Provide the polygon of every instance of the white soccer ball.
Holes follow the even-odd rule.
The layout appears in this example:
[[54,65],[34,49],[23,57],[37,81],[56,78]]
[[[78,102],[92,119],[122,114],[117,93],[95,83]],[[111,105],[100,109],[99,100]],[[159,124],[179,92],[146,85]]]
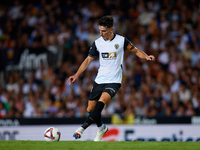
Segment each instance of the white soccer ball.
[[50,127],[46,129],[44,133],[44,138],[45,140],[50,142],[51,141],[59,141],[60,139],[61,134],[58,128],[52,127]]

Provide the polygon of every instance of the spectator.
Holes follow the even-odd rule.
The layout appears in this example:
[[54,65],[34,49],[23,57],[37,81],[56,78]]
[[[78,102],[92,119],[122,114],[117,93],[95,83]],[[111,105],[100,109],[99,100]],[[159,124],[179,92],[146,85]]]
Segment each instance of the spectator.
[[0,102],[0,118],[5,118],[6,116],[6,110],[4,106],[3,102]]
[[15,92],[16,94],[19,90],[19,87],[17,83],[15,81],[13,75],[10,75],[8,81],[7,85],[6,86],[6,90],[10,92]]
[[193,66],[197,65],[196,64],[200,59],[200,50],[199,45],[195,44],[194,51],[191,56],[191,65]]
[[[95,1],[84,1],[86,2],[68,0],[64,3],[59,0],[48,1],[35,1],[23,3],[19,0],[3,2],[0,11],[0,53],[6,50],[5,61],[1,56],[0,69],[3,61],[3,68],[7,67],[7,59],[9,59],[9,68],[15,68],[14,70],[4,71],[4,79],[0,78],[0,100],[3,117],[81,117],[87,114],[85,108],[88,95],[92,85],[92,80],[96,75],[99,64],[98,61],[93,61],[85,72],[73,86],[69,86],[65,81],[75,72],[82,61],[87,55],[93,40],[99,36],[97,23],[99,18],[104,15],[111,15],[115,18],[114,31],[117,34],[121,34],[129,38],[134,45],[148,53],[155,55],[158,59],[153,63],[148,64],[125,51],[125,60],[123,66],[124,75],[123,80],[123,86],[113,102],[109,104],[103,113],[104,116],[108,116],[114,112],[123,117],[125,114],[143,116],[187,116],[200,115],[200,102],[199,98],[200,76],[200,39],[199,28],[200,24],[199,5],[199,1],[193,1],[189,6],[187,1],[182,1],[183,5],[179,5],[179,0],[176,4],[169,1],[153,1],[149,0],[145,1],[113,1],[107,0],[99,2]],[[59,52],[59,57],[53,56],[54,60],[58,59],[58,63],[52,64],[50,57],[47,55],[49,65],[40,63],[39,67],[32,71],[26,69],[22,70],[18,70],[13,64],[18,60],[21,53],[26,48],[30,49],[35,48],[34,53],[40,53],[39,47],[55,52]],[[126,32],[128,28],[130,32]]]
[[180,86],[179,97],[180,101],[184,103],[185,103],[190,100],[191,100],[191,94],[190,90],[185,86],[187,85],[181,84]]
[[23,94],[28,94],[29,90],[33,90],[35,93],[37,90],[37,85],[38,84],[34,83],[34,78],[33,77],[29,77],[28,82],[23,85]]

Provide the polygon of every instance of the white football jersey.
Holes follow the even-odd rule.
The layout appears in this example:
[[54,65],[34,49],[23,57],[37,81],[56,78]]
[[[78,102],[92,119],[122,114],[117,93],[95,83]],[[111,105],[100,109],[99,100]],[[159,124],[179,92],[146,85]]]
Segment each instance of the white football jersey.
[[134,47],[129,40],[128,40],[124,37],[116,34],[112,40],[105,40],[101,37],[96,40],[95,41],[90,49],[89,54],[89,56],[93,57],[95,56],[99,56],[100,66],[98,70],[98,73],[95,79],[95,82],[99,84],[106,83],[121,83],[122,79],[122,66],[123,62],[124,52],[128,44],[129,44],[133,47]]

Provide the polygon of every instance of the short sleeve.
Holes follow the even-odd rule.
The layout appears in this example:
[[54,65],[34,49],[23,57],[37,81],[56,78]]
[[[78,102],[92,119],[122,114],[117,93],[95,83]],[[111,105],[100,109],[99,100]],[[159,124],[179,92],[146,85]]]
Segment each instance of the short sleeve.
[[126,38],[125,37],[124,46],[124,50],[125,50],[128,49],[126,50],[134,49],[136,47]]
[[92,57],[95,57],[99,55],[99,52],[98,52],[94,41],[91,47],[90,46],[89,54],[88,55]]

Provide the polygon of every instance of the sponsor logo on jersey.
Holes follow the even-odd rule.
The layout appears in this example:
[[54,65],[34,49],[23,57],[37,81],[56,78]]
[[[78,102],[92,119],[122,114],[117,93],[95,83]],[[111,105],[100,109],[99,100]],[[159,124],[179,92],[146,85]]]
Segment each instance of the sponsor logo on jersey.
[[107,53],[102,53],[102,58],[104,59],[113,60],[111,59],[116,59],[117,55],[117,53],[115,52],[111,52]]

